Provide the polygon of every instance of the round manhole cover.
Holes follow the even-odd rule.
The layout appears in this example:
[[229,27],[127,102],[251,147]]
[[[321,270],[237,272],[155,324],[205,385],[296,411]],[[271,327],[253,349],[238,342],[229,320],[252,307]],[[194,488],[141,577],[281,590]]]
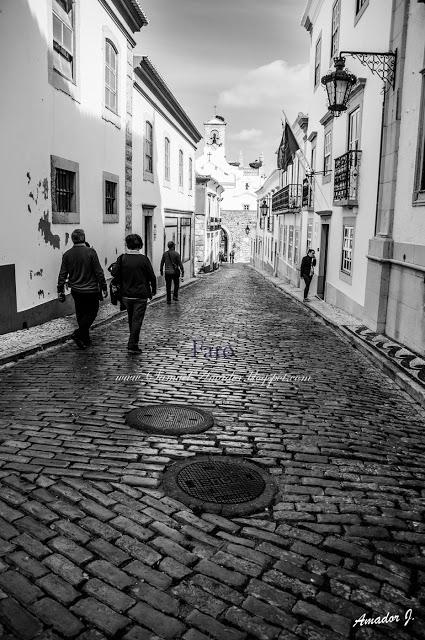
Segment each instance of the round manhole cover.
[[242,515],[259,511],[263,509],[271,503],[276,489],[274,481],[268,473],[256,465],[241,458],[222,456],[195,456],[188,460],[180,461],[172,465],[165,471],[163,479],[163,486],[166,493],[193,508],[199,508],[205,511],[229,516],[234,515]]
[[162,404],[160,405],[147,405],[134,409],[127,414],[126,419],[127,424],[137,429],[152,433],[171,434],[198,433],[205,431],[213,426],[214,420],[211,414],[190,405]]

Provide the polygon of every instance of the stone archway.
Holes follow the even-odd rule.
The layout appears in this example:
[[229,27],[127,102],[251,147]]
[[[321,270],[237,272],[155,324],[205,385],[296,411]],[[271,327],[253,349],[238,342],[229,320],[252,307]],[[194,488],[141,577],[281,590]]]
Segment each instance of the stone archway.
[[225,261],[229,261],[229,254],[232,248],[232,244],[231,243],[232,239],[230,234],[227,228],[222,225],[221,227],[220,240],[220,251],[224,254]]

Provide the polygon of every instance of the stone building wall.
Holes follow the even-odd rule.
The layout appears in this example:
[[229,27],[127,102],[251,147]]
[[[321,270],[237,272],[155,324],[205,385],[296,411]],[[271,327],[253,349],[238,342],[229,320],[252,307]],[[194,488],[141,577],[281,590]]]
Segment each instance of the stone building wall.
[[[235,251],[235,262],[250,262],[251,245],[251,241],[255,236],[255,232],[257,213],[255,210],[250,211],[240,210],[221,210],[222,228],[228,233],[229,249],[229,254],[233,247]],[[251,228],[249,235],[245,234],[247,225]]]

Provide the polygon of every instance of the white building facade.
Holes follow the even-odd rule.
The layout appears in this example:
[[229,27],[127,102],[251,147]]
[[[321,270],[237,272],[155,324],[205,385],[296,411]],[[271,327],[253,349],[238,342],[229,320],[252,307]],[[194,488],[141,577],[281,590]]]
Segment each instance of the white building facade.
[[318,264],[317,277],[313,279],[311,291],[333,304],[361,319],[365,320],[365,285],[368,263],[368,243],[374,232],[381,136],[379,123],[382,115],[382,80],[356,59],[346,54],[346,64],[358,80],[351,93],[346,113],[337,119],[329,110],[326,95],[320,80],[333,66],[333,58],[343,51],[368,51],[385,52],[389,49],[391,14],[389,3],[385,0],[308,0],[302,22],[310,37],[310,101],[308,107],[308,120],[306,156],[314,175],[313,211],[313,229],[317,231],[317,243],[313,238],[313,246],[317,251]]
[[221,248],[221,205],[223,190],[223,186],[215,179],[211,176],[196,175],[196,201],[195,224],[195,273],[207,273],[218,268],[220,260],[219,256]]
[[[71,235],[74,228],[84,228],[88,242],[95,248],[104,271],[123,250],[125,234],[137,231],[145,240],[145,249],[157,270],[166,239],[174,238],[188,265],[193,252],[194,168],[194,149],[201,136],[148,61],[137,61],[136,84],[134,88],[133,54],[136,34],[148,23],[137,0],[5,0],[2,4],[0,27],[0,51],[3,60],[10,60],[2,67],[1,138],[0,164],[5,188],[1,190],[0,205],[3,217],[0,263],[0,333],[25,328],[74,311],[69,295],[64,305],[57,302],[57,280],[62,254],[72,246]],[[152,123],[151,172],[147,170],[148,154],[146,122]],[[169,181],[165,177],[164,139],[169,136]],[[25,34],[25,46],[17,34]]]
[[221,249],[227,260],[230,252],[234,251],[236,262],[249,262],[251,247],[251,228],[253,235],[255,226],[257,203],[256,192],[266,178],[263,171],[263,159],[261,153],[257,160],[244,167],[242,154],[239,161],[229,162],[226,155],[226,131],[227,123],[222,116],[216,115],[204,124],[204,145],[203,154],[197,158],[196,165],[197,172],[202,176],[208,175],[213,177],[223,188],[221,207]]
[[134,57],[133,129],[133,160],[132,189],[133,195],[132,230],[144,239],[144,251],[151,261],[160,286],[165,283],[158,273],[162,254],[167,248],[168,241],[174,241],[181,258],[187,275],[193,275],[194,245],[195,179],[195,150],[201,136],[154,67],[148,57]]

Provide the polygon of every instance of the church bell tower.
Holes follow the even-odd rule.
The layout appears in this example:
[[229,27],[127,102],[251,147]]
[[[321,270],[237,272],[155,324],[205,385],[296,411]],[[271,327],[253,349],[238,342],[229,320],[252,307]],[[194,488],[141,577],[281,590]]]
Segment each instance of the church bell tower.
[[208,162],[222,162],[225,158],[225,129],[227,124],[222,116],[216,115],[208,121],[204,123],[204,154]]

